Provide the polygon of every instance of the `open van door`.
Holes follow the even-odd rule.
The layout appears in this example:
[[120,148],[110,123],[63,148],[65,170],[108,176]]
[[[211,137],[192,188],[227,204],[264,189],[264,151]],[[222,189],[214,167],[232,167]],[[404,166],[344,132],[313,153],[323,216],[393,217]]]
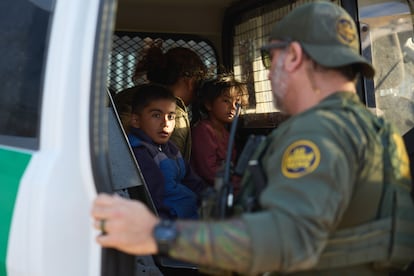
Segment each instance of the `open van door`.
[[[6,0],[0,2],[0,51],[2,55],[0,62],[0,257],[0,276],[27,275],[52,276],[59,275],[135,275],[135,257],[113,250],[103,249],[94,241],[98,233],[92,226],[90,209],[97,192],[113,193],[115,185],[111,173],[111,156],[108,152],[108,96],[106,90],[107,65],[111,48],[116,2],[112,0],[73,0],[69,1],[51,0]],[[138,178],[136,186],[141,185]]]

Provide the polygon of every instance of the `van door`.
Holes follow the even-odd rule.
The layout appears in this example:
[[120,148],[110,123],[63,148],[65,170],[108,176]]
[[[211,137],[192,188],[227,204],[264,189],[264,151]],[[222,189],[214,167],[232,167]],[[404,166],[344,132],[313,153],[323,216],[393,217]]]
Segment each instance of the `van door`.
[[[0,6],[0,51],[2,55],[0,62],[0,207],[0,276],[10,275],[14,272],[29,272],[26,267],[30,265],[26,254],[20,255],[20,263],[12,257],[12,251],[16,252],[11,236],[17,225],[14,213],[23,212],[18,206],[20,199],[19,190],[25,174],[40,144],[40,129],[39,125],[41,111],[42,89],[44,61],[47,53],[45,47],[47,43],[48,25],[52,15],[52,7],[38,2],[16,0],[18,1],[1,1]],[[30,243],[26,243],[26,235],[19,236],[21,249],[27,248]],[[31,216],[22,216],[22,219],[29,220]],[[23,228],[16,231],[22,233]],[[21,262],[26,264],[24,269]]]
[[95,240],[99,232],[93,229],[90,214],[91,205],[97,191],[113,193],[111,178],[107,174],[108,154],[108,124],[106,84],[106,73],[113,29],[116,2],[112,0],[73,0],[69,1],[53,0],[6,0],[0,2],[0,50],[2,54],[0,61],[0,257],[0,276],[27,275],[52,276],[57,275],[134,275],[135,258],[114,250],[102,250]]

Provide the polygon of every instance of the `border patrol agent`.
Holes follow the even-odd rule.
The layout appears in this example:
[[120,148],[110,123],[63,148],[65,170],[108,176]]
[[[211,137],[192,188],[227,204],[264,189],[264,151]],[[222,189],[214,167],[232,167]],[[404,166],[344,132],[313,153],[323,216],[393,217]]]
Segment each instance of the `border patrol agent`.
[[386,275],[394,270],[403,270],[414,258],[414,207],[409,194],[411,181],[408,158],[402,139],[392,125],[370,113],[360,101],[356,93],[356,81],[361,74],[368,78],[374,77],[374,69],[359,53],[358,33],[352,18],[340,7],[329,2],[313,2],[298,7],[275,25],[268,44],[262,47],[262,60],[268,71],[276,106],[291,116],[258,147],[243,178],[243,189],[236,205],[242,213],[226,220],[199,222],[179,220],[175,222],[161,221],[150,214],[141,203],[128,201],[115,196],[99,195],[92,209],[96,227],[107,232],[96,239],[102,246],[113,247],[134,254],[167,254],[171,257],[199,264],[250,275],[268,272],[299,275]]

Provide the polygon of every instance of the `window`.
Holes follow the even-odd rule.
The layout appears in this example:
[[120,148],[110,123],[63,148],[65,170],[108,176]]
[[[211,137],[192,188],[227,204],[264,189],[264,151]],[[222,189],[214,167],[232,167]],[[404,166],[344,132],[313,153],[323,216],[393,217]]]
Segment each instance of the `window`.
[[[279,112],[274,108],[270,84],[267,77],[268,71],[263,67],[259,50],[262,45],[268,43],[269,35],[274,24],[281,19],[295,7],[304,3],[313,2],[310,0],[300,0],[298,1],[269,1],[269,4],[251,9],[246,9],[246,11],[237,16],[238,18],[234,20],[233,59],[234,72],[239,79],[243,79],[249,83],[249,108],[246,113],[255,114]],[[332,1],[338,3],[340,1]]]
[[362,45],[362,50],[364,55],[371,60],[373,65],[376,70],[376,75],[373,81],[375,103],[370,104],[378,116],[383,116],[395,123],[403,135],[413,128],[414,124],[414,51],[412,11],[407,1],[402,0],[386,1],[378,1],[374,2],[366,0],[358,0]]
[[2,36],[0,42],[0,50],[2,57],[0,72],[0,143],[7,145],[34,149],[38,147],[40,112],[40,106],[43,72],[45,61],[49,20],[51,16],[52,1],[40,0],[16,0],[12,1],[0,1],[0,32]]
[[110,59],[110,63],[108,75],[108,85],[111,91],[118,92],[124,89],[134,86],[132,78],[137,60],[141,57],[139,56],[146,44],[146,40],[151,40],[162,39],[162,48],[164,52],[171,48],[179,46],[189,48],[195,51],[205,63],[206,67],[215,72],[217,68],[217,56],[215,50],[209,43],[209,42],[193,36],[181,37],[164,34],[150,34],[142,33],[120,32],[116,32],[113,37],[113,47]]

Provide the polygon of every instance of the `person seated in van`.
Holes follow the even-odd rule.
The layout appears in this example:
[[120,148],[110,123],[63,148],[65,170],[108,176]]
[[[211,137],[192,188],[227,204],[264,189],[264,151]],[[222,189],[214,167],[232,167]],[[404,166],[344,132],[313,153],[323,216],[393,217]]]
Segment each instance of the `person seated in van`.
[[113,100],[120,120],[123,128],[126,134],[128,134],[130,130],[131,125],[132,109],[132,99],[136,90],[135,86],[134,86],[121,91],[122,92],[116,93],[113,96]]
[[136,90],[135,86],[137,86],[141,84],[148,83],[148,80],[145,74],[147,70],[143,68],[144,61],[149,49],[153,47],[162,47],[162,40],[158,39],[144,38],[144,45],[138,55],[139,60],[136,66],[134,73],[132,77],[132,81],[135,85],[131,87],[124,89],[112,95],[116,109],[122,125],[124,131],[128,134],[131,126],[132,106],[132,99]]
[[198,218],[198,208],[201,201],[201,194],[206,186],[202,179],[194,173],[189,164],[185,162],[179,150],[170,140],[175,125],[176,107],[176,99],[169,89],[163,86],[156,84],[144,84],[136,87],[132,103],[132,111],[131,126],[128,138],[147,185],[153,201],[160,217],[165,218],[183,218],[194,219]]
[[[236,105],[246,106],[248,101],[247,87],[244,83],[237,81],[232,75],[224,74],[223,75],[211,80],[206,81],[201,87],[199,95],[199,110],[202,119],[192,127],[192,149],[191,164],[196,173],[204,179],[208,185],[214,187],[215,178],[218,170],[223,168],[227,153],[229,140],[229,127],[236,115],[237,109]],[[232,180],[234,187],[234,192],[238,191],[238,186],[239,180],[233,176]],[[235,164],[236,158],[236,150],[233,146],[232,159],[233,164]]]
[[145,79],[150,82],[157,83],[167,86],[172,92],[176,98],[177,111],[176,116],[176,126],[172,135],[171,139],[179,149],[186,161],[190,161],[191,151],[191,122],[189,108],[194,99],[200,83],[205,77],[207,73],[207,68],[197,53],[188,48],[182,47],[177,47],[171,48],[164,53],[162,49],[162,41],[156,40],[151,45],[146,47],[145,52],[137,64],[134,74],[133,79],[140,79],[145,73]]

